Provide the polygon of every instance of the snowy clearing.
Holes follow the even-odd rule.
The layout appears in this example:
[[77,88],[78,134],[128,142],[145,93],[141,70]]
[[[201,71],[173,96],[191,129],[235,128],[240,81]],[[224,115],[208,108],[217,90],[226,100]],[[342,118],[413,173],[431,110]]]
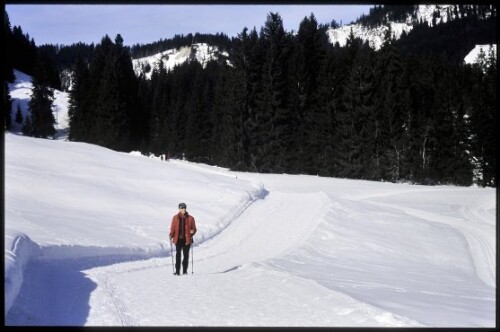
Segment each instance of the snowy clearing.
[[[135,154],[120,153],[93,145],[56,140],[35,139],[13,134],[5,134],[5,316],[7,325],[122,326],[372,326],[495,327],[496,223],[495,190],[490,188],[439,186],[432,187],[292,175],[272,175],[232,172],[225,169],[175,160],[168,162]],[[172,276],[172,260],[168,236],[170,222],[180,201],[185,201],[199,226],[188,276]]]

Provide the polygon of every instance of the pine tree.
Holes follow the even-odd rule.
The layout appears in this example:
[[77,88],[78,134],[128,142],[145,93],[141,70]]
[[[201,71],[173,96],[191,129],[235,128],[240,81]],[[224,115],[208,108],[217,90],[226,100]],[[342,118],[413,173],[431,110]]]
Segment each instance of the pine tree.
[[41,138],[46,138],[49,136],[54,136],[56,132],[54,126],[56,121],[52,112],[53,100],[54,99],[53,90],[48,87],[48,85],[45,74],[46,74],[45,67],[43,63],[43,58],[39,58],[35,70],[35,75],[33,79],[32,96],[28,104],[31,114],[30,118],[32,129],[31,131],[28,125],[26,132],[31,133],[30,136]]
[[11,50],[13,50],[13,37],[9,17],[4,6],[4,41],[5,45],[4,46],[6,50],[9,50],[9,52],[5,52],[5,58],[3,64],[3,69],[5,74],[4,78],[7,82],[12,83],[14,82],[15,78],[13,71],[13,55]]
[[[95,51],[97,59],[93,63],[96,68],[91,68],[90,73],[91,82],[97,82],[97,92],[94,88],[93,102],[95,113],[95,119],[92,129],[92,140],[97,144],[120,151],[128,151],[134,148],[138,148],[138,142],[133,142],[134,130],[132,123],[137,117],[137,79],[133,70],[129,53],[123,45],[123,38],[118,33],[113,44],[107,35],[102,40],[100,49]],[[98,71],[99,67],[103,70]]]
[[169,112],[169,93],[171,89],[167,77],[167,73],[162,61],[160,60],[158,64],[153,71],[150,83],[151,90],[150,95],[150,113],[148,122],[149,132],[148,139],[151,151],[156,154],[167,154],[172,150],[171,141],[167,137],[172,134],[169,129],[167,120]]
[[77,56],[72,76],[72,88],[69,94],[69,102],[68,113],[70,130],[68,136],[69,140],[87,142],[91,141],[89,134],[89,128],[91,125],[91,120],[88,116],[89,110],[87,97],[88,89],[88,83],[89,71],[87,65],[81,56]]
[[246,90],[244,104],[243,138],[244,164],[246,169],[250,171],[259,171],[259,152],[261,145],[261,137],[262,139],[260,108],[264,88],[261,83],[262,79],[262,70],[264,55],[264,50],[258,34],[255,28],[247,36],[245,28],[239,36],[241,42],[237,49],[239,61],[236,62],[236,69],[242,71],[242,75]]
[[15,119],[16,123],[21,124],[23,123],[23,117],[20,105],[18,102],[16,113]]
[[261,38],[262,48],[266,50],[262,70],[262,90],[258,101],[260,105],[258,105],[260,133],[259,152],[258,157],[260,170],[266,172],[283,172],[287,168],[285,155],[290,139],[289,133],[286,128],[289,112],[286,99],[287,95],[287,67],[286,36],[281,17],[276,13],[269,13],[266,20],[265,25],[261,31]]
[[244,162],[243,147],[243,123],[245,111],[244,105],[245,87],[241,78],[243,76],[241,71],[237,71],[232,69],[226,65],[219,65],[214,88],[214,103],[212,112],[213,116],[211,121],[213,125],[212,142],[214,153],[214,162],[219,165],[233,169],[241,169]]
[[408,103],[408,96],[405,85],[403,84],[404,70],[400,55],[389,38],[382,47],[378,56],[378,62],[376,68],[376,84],[378,91],[376,92],[375,107],[378,113],[375,117],[381,122],[377,122],[377,145],[375,149],[375,156],[379,161],[379,166],[378,170],[380,178],[392,181],[399,181],[402,177],[402,168],[405,162],[405,157],[408,146],[408,139],[405,129],[407,126],[406,106]]
[[10,130],[11,124],[12,103],[9,91],[8,84],[5,80],[4,82],[3,89],[3,95],[4,95],[3,99],[4,119],[4,131]]
[[470,125],[472,129],[472,154],[478,166],[477,172],[480,173],[479,184],[483,186],[495,186],[498,184],[497,171],[497,162],[496,158],[497,146],[496,131],[497,133],[497,67],[492,54],[490,54],[490,60],[485,63],[481,66],[474,66],[473,71],[476,78],[474,87],[471,93],[474,98],[473,105],[470,116]]
[[307,173],[327,175],[326,168],[330,162],[326,150],[329,140],[330,123],[331,118],[330,109],[324,104],[328,102],[328,96],[320,97],[320,92],[328,95],[330,91],[321,84],[327,84],[326,69],[326,55],[324,47],[326,32],[319,28],[315,17],[312,13],[309,18],[304,18],[300,25],[297,35],[297,80],[298,112],[301,124],[297,131],[300,140],[298,144],[300,157],[302,161],[302,167]]

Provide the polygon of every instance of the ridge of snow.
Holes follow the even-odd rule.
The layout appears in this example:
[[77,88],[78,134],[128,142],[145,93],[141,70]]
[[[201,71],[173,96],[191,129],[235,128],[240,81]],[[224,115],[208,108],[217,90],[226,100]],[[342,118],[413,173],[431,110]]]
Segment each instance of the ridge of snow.
[[21,288],[24,278],[24,270],[28,262],[40,255],[40,250],[38,245],[29,238],[26,234],[7,228],[5,234],[4,241],[4,269],[5,283],[4,287],[5,299],[5,310],[4,314],[6,315],[10,309]]
[[341,47],[345,46],[352,30],[355,37],[361,38],[364,41],[368,41],[369,45],[375,50],[379,50],[384,42],[384,36],[387,32],[390,25],[393,35],[398,40],[403,32],[409,33],[413,27],[413,25],[407,23],[389,22],[389,25],[380,25],[374,28],[369,28],[359,24],[345,25],[335,29],[331,28],[327,30],[329,41],[333,44],[338,42]]
[[453,9],[453,5],[418,5],[413,14],[413,15],[408,14],[404,22],[396,22],[390,21],[381,24],[373,28],[369,28],[359,24],[350,24],[335,28],[328,28],[327,33],[330,43],[334,44],[338,42],[340,46],[345,46],[352,29],[354,36],[368,42],[371,47],[376,50],[380,49],[384,41],[384,37],[390,25],[392,31],[393,37],[398,40],[404,32],[409,33],[417,23],[421,21],[426,22],[433,27],[433,16],[435,11],[439,11],[439,18],[436,18],[436,24],[445,23],[452,19],[448,15],[447,9]]
[[221,56],[228,57],[228,53],[224,51],[220,53],[218,47],[203,43],[196,43],[189,46],[184,46],[177,49],[170,49],[154,55],[146,57],[134,59],[132,61],[134,70],[137,76],[141,74],[146,66],[150,66],[151,70],[144,74],[146,78],[150,79],[153,71],[158,65],[159,61],[163,61],[162,62],[167,71],[172,69],[177,65],[179,65],[187,61],[197,61],[205,68],[207,63],[212,60],[216,60]]

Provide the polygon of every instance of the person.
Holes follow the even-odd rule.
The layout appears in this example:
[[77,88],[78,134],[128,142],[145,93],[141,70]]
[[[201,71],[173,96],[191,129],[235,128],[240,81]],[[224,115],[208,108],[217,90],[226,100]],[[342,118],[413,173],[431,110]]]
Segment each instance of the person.
[[196,233],[197,229],[194,217],[187,212],[187,207],[185,203],[178,203],[179,212],[173,216],[170,229],[170,238],[172,242],[176,247],[175,275],[180,275],[181,255],[181,251],[183,256],[182,264],[183,270],[183,274],[187,274],[189,262],[189,253],[190,247],[193,242],[193,237]]

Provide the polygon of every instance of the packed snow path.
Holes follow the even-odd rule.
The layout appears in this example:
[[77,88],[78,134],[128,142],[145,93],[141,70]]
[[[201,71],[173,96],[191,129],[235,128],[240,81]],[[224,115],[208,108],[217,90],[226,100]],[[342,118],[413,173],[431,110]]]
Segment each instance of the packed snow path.
[[[312,281],[267,268],[261,262],[286,252],[309,240],[309,236],[328,211],[329,202],[325,194],[319,193],[303,194],[281,193],[271,193],[263,200],[257,201],[218,236],[194,248],[195,268],[194,275],[173,277],[170,258],[121,264],[85,271],[96,284],[104,286],[91,296],[88,325],[119,325],[142,326],[154,325],[195,326],[287,326],[291,324],[299,326],[350,326],[354,325],[385,326],[418,325],[410,320],[401,318],[321,286]],[[102,320],[101,311],[114,313],[113,321]],[[197,303],[194,309],[187,309],[184,304]],[[314,211],[306,208],[314,206]],[[142,283],[137,287],[139,279]]]

